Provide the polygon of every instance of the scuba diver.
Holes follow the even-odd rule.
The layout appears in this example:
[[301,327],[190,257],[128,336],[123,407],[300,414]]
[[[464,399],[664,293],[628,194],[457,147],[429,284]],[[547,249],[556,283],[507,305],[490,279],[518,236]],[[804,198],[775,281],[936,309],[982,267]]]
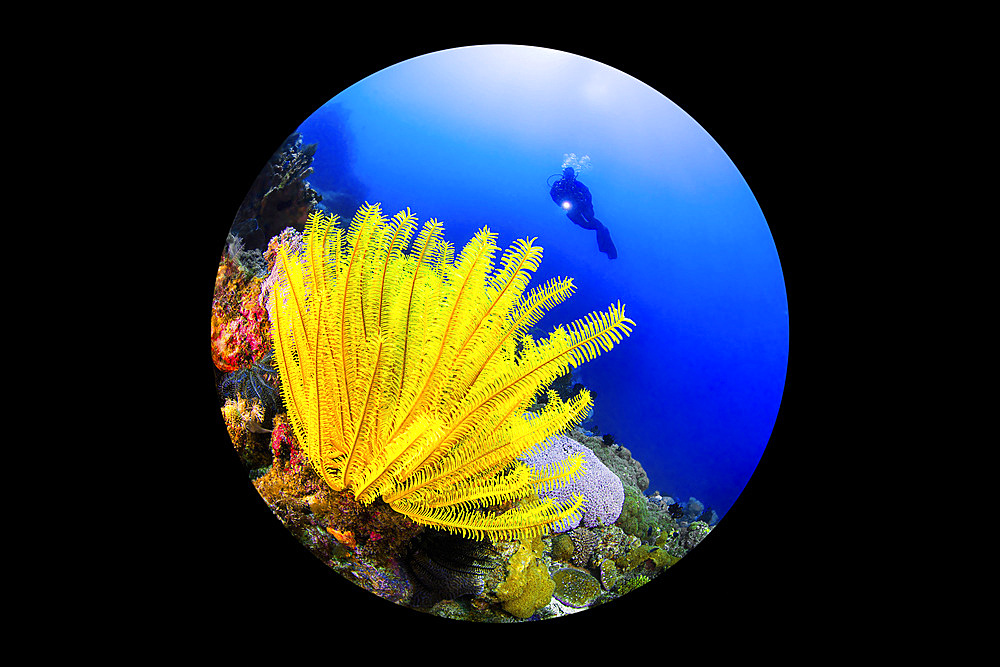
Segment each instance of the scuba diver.
[[607,255],[609,259],[617,259],[617,252],[610,236],[609,230],[595,217],[591,194],[588,188],[576,179],[576,173],[573,167],[566,166],[563,170],[562,176],[551,186],[550,195],[554,202],[559,205],[567,211],[567,216],[571,221],[587,230],[596,230],[599,250]]

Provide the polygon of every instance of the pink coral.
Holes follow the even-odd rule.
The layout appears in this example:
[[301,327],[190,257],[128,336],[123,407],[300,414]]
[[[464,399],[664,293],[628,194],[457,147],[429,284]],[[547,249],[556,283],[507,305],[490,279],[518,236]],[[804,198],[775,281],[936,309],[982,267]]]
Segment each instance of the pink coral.
[[270,274],[262,281],[258,303],[262,307],[266,307],[273,287],[278,278],[278,272],[275,267],[281,246],[285,247],[290,256],[296,256],[304,250],[303,234],[290,227],[283,230],[279,235],[275,236],[269,241],[268,248],[263,254],[268,266]]
[[268,331],[270,324],[266,311],[258,302],[262,280],[243,271],[234,260],[225,257],[220,264],[216,280],[211,326],[211,334],[213,361],[220,371],[229,372],[249,366],[263,355],[270,346]]
[[287,459],[289,467],[300,467],[305,463],[305,459],[289,424],[284,422],[275,426],[271,434],[271,440],[270,444],[274,457],[275,462]]

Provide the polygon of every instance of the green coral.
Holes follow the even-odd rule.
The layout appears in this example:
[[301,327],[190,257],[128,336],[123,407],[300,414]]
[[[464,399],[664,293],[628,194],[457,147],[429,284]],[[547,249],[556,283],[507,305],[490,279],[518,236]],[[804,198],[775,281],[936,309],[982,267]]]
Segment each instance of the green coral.
[[651,561],[655,570],[667,567],[670,567],[680,560],[680,557],[671,554],[666,550],[653,545],[639,545],[630,551],[626,560],[626,567],[630,570],[640,567],[644,567],[647,561]]
[[553,559],[568,562],[572,556],[574,551],[574,545],[572,540],[568,534],[564,533],[559,533],[553,537],[551,550]]
[[649,576],[639,574],[641,575],[632,576],[619,586],[619,595],[623,596],[650,582]]
[[711,532],[712,528],[706,523],[702,521],[694,521],[688,528],[685,541],[688,551],[696,546]]
[[573,607],[586,607],[592,604],[601,592],[601,585],[592,575],[583,570],[575,568],[564,568],[557,571],[553,576],[555,588],[554,595],[562,602]]
[[495,593],[502,604],[503,609],[517,618],[526,619],[530,617],[538,610],[548,605],[551,600],[555,585],[546,568],[538,559],[544,546],[539,536],[532,539],[523,539],[519,548],[511,557],[508,563],[508,575],[505,581],[497,586]]
[[658,536],[654,544],[663,549],[673,556],[681,558],[697,545],[711,532],[712,528],[704,522],[696,521],[687,526],[680,526],[675,523],[670,524]]
[[614,560],[609,558],[603,560],[599,567],[599,571],[601,584],[606,590],[610,590],[617,586],[621,579],[621,574]]
[[655,522],[649,512],[646,498],[639,490],[625,485],[624,492],[625,497],[620,517],[615,523],[627,534],[642,537]]

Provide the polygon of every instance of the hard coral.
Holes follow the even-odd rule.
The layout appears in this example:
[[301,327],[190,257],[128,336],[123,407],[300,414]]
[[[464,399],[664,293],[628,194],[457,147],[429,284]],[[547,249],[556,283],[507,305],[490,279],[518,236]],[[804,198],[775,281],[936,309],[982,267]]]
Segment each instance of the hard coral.
[[625,595],[650,582],[650,578],[644,574],[637,574],[623,580],[620,584],[617,591],[619,596]]
[[305,459],[297,442],[290,426],[287,422],[281,421],[276,425],[271,434],[270,446],[273,453],[275,464],[298,468],[305,464]]
[[645,496],[637,490],[631,487],[625,488],[623,508],[620,516],[617,521],[617,525],[626,533],[640,537],[644,536],[655,523],[654,517],[650,514]]
[[595,569],[602,561],[610,559],[620,566],[624,563],[625,558],[631,549],[642,542],[637,537],[625,534],[618,525],[597,528],[590,530],[597,539],[598,543],[591,553],[589,565]]
[[280,277],[280,271],[277,267],[281,249],[285,250],[289,257],[301,257],[305,247],[302,233],[291,227],[287,227],[281,233],[271,238],[262,256],[267,263],[268,276],[262,280],[258,302],[261,307],[267,310],[269,317],[271,317],[268,307],[271,292]]
[[583,567],[588,565],[592,554],[599,544],[599,540],[591,531],[584,527],[579,527],[567,533],[573,545],[573,551],[569,559],[572,564]]
[[269,324],[265,309],[259,305],[261,278],[243,269],[233,257],[223,256],[217,274],[212,307],[211,334],[213,362],[220,371],[231,372],[250,365],[269,349]]
[[575,568],[564,568],[557,571],[552,577],[554,584],[554,595],[563,603],[577,608],[590,606],[601,593],[601,583],[590,574],[583,570]]
[[568,562],[574,553],[574,544],[568,533],[560,533],[553,536],[552,540],[551,553],[553,559]]
[[295,470],[278,465],[272,465],[266,474],[252,481],[254,486],[271,508],[294,534],[298,534],[305,525],[314,523],[307,499],[319,490],[318,479],[315,475],[307,474],[305,468]]
[[574,455],[582,456],[585,472],[580,477],[559,488],[543,492],[539,495],[560,504],[575,495],[584,496],[585,502],[582,511],[571,517],[564,524],[566,530],[581,525],[589,527],[613,524],[621,514],[624,497],[624,488],[621,480],[601,462],[591,449],[568,437],[561,435],[554,435],[540,449],[521,458],[528,466],[539,470]]
[[606,590],[612,590],[621,580],[621,574],[614,560],[609,558],[601,561],[598,570],[602,587]]
[[302,227],[309,213],[322,200],[322,196],[310,187],[305,179],[312,174],[312,163],[317,144],[303,145],[300,133],[292,133],[272,156],[255,180],[237,213],[233,226],[234,231],[242,235],[252,247],[261,247],[280,230],[290,226]]
[[631,451],[619,443],[606,444],[604,438],[595,436],[578,427],[570,432],[569,436],[589,447],[600,460],[621,479],[625,487],[632,487],[640,491],[645,491],[649,485],[649,479],[640,461],[632,457]]
[[406,573],[398,562],[394,559],[380,560],[373,559],[369,555],[359,551],[353,560],[353,567],[348,577],[367,590],[389,601],[404,604],[408,604],[413,593],[413,586]]

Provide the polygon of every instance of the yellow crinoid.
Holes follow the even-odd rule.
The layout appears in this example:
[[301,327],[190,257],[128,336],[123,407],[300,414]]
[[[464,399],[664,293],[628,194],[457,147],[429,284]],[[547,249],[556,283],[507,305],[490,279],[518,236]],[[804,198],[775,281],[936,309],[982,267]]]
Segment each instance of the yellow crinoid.
[[553,331],[546,339],[536,340],[526,333],[548,310],[573,292],[572,279],[554,279],[525,293],[532,272],[538,269],[543,250],[531,240],[518,240],[495,262],[497,235],[482,227],[456,257],[437,219],[428,220],[417,233],[417,221],[407,208],[388,220],[377,205],[363,205],[347,228],[337,227],[338,216],[312,212],[305,229],[304,249],[295,254],[282,247],[277,265],[278,278],[269,300],[274,348],[284,402],[292,427],[312,467],[333,490],[350,489],[362,504],[381,498],[392,508],[419,523],[478,539],[538,536],[579,510],[582,497],[559,504],[536,495],[581,475],[582,459],[575,457],[540,471],[517,460],[549,437],[580,423],[593,403],[586,389],[566,402],[549,390],[547,405],[535,414],[527,409],[554,378],[612,348],[633,325],[620,303]]

